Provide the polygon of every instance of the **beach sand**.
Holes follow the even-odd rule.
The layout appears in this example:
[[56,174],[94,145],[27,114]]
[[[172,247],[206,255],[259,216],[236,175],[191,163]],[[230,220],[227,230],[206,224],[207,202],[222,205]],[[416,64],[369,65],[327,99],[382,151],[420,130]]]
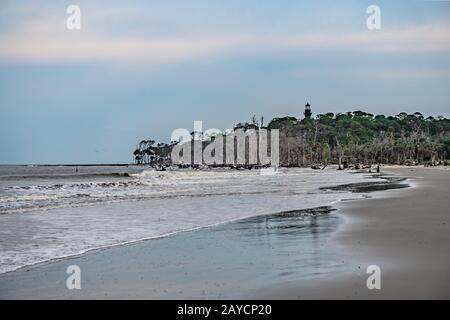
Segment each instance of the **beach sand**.
[[[352,271],[344,274],[330,275],[319,280],[296,282],[282,285],[259,297],[275,299],[450,299],[450,171],[436,168],[421,168],[409,167],[403,168],[389,167],[384,170],[397,175],[409,177],[414,188],[390,191],[384,194],[382,198],[376,197],[367,200],[343,203],[338,206],[338,211],[347,218],[347,222],[335,235],[333,242],[341,253],[341,259],[351,265]],[[381,271],[381,289],[368,290],[366,281],[370,274],[366,273],[368,265],[378,265]]]
[[[324,207],[322,214],[310,216],[304,212],[256,217],[157,239],[90,252],[83,255],[24,268],[0,276],[0,299],[160,299],[408,299],[424,298],[437,299],[450,299],[450,199],[448,193],[450,172],[438,169],[388,167],[383,170],[391,174],[408,177],[412,188],[374,192],[371,199],[345,201],[332,206],[338,210],[331,213]],[[81,269],[81,290],[67,290],[66,285],[66,267],[77,264]],[[368,290],[366,286],[368,265],[378,265],[381,270],[381,290]]]

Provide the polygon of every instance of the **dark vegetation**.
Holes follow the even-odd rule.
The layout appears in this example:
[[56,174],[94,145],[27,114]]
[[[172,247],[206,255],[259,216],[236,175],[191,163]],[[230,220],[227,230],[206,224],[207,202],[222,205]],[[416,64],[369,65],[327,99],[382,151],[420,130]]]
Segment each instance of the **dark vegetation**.
[[[378,164],[389,164],[412,165],[420,164],[431,165],[447,165],[450,154],[450,120],[440,116],[436,118],[430,117],[425,118],[422,114],[417,112],[413,114],[401,113],[395,116],[375,115],[360,111],[335,114],[331,113],[321,114],[313,118],[308,117],[300,120],[294,117],[275,118],[265,127],[258,124],[254,117],[251,126],[267,129],[279,129],[280,137],[279,149],[281,166],[311,166],[315,167],[337,164],[343,168],[350,166],[357,167],[367,167]],[[137,164],[164,165],[170,165],[170,152],[176,141],[170,144],[160,143],[150,140],[145,140],[140,142],[133,155]]]
[[280,162],[287,166],[303,166],[317,164],[357,164],[370,165],[379,163],[396,164],[417,164],[421,163],[434,165],[445,162],[450,154],[450,120],[442,117],[435,118],[431,117],[426,118],[420,113],[409,114],[401,113],[396,116],[375,115],[361,111],[336,114],[330,113],[318,115],[315,119],[307,118],[300,121],[293,117],[275,118],[268,124],[268,129],[280,129]]

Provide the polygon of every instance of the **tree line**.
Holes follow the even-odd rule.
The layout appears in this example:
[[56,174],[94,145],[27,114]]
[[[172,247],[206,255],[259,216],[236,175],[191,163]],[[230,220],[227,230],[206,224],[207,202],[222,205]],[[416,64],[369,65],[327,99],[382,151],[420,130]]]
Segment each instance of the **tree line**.
[[330,113],[320,114],[314,118],[306,118],[300,121],[293,117],[275,118],[268,124],[268,129],[280,129],[280,162],[285,166],[303,166],[319,164],[338,164],[344,166],[350,164],[358,165],[387,164],[417,164],[421,163],[435,165],[447,161],[450,154],[450,120],[440,116],[436,118],[432,117],[425,118],[421,113],[408,114],[403,112],[395,116],[375,115],[361,111],[334,114]]
[[[307,118],[300,120],[294,117],[273,118],[267,126],[263,126],[263,117],[259,123],[254,116],[249,126],[271,130],[279,129],[279,145],[280,165],[288,167],[309,166],[325,166],[329,164],[338,164],[343,168],[350,165],[361,166],[369,166],[377,164],[403,164],[407,165],[422,164],[432,165],[447,164],[450,154],[450,120],[440,116],[436,118],[432,117],[425,118],[421,113],[408,114],[403,112],[395,116],[375,115],[361,111],[334,114],[330,113],[320,114],[313,118]],[[157,143],[153,140],[142,140],[132,154],[137,164],[161,165],[166,166],[171,164],[170,157],[172,149],[178,142],[164,143]],[[207,146],[209,141],[204,141],[202,145]]]

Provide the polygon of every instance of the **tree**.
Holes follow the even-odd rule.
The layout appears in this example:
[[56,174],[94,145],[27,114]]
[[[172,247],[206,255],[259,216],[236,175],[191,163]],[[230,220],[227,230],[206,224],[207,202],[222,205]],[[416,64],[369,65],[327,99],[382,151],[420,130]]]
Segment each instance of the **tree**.
[[[333,114],[333,113],[320,114],[313,118],[309,118],[299,121],[294,117],[273,118],[267,125],[267,129],[280,129],[280,164],[287,166],[306,166],[319,164],[339,164],[342,168],[346,163],[371,165],[379,162],[397,164],[436,162],[447,160],[450,154],[450,120],[440,116],[436,118],[430,117],[425,118],[421,113],[408,114],[403,112],[395,116],[375,115],[362,111]],[[132,154],[137,164],[163,165],[170,164],[170,152],[175,144],[157,143],[153,140],[142,140]],[[214,140],[203,141],[204,148]],[[252,119],[253,125],[257,123],[255,115]],[[264,118],[261,118],[261,126]]]

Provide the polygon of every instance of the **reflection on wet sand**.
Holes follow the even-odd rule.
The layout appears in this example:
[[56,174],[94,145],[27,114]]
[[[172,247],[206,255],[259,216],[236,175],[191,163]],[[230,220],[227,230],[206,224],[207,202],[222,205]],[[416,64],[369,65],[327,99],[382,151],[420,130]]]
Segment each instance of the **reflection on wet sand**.
[[232,298],[249,296],[268,285],[313,277],[332,272],[337,272],[345,266],[333,255],[331,247],[327,242],[331,233],[336,229],[341,220],[339,216],[329,213],[333,210],[327,206],[314,209],[298,210],[258,216],[195,231],[176,234],[167,238],[145,241],[135,244],[116,247],[69,259],[70,264],[80,265],[83,275],[83,289],[78,292],[66,290],[62,279],[46,276],[45,297],[38,289],[43,278],[38,276],[43,272],[47,275],[62,274],[57,270],[64,270],[69,262],[64,260],[35,267],[29,273],[24,269],[15,272],[13,276],[6,275],[0,278],[0,285],[3,289],[0,296],[10,297],[9,292],[21,297],[31,295],[35,298],[41,297],[46,298],[129,298],[136,297],[173,299],[178,298]]
[[[158,298],[177,299],[230,298],[249,297],[271,286],[304,279],[314,279],[323,275],[337,274],[350,268],[334,250],[331,237],[343,219],[332,212],[333,208],[327,206],[310,209],[285,211],[266,215],[261,215],[194,231],[178,233],[165,238],[145,241],[133,244],[114,247],[72,258],[21,270],[0,276],[0,298],[82,298],[86,299],[107,298]],[[68,264],[80,265],[83,273],[83,290],[77,292],[66,290],[64,271]],[[400,181],[389,179],[387,183],[383,183],[383,188],[395,188]],[[371,185],[347,185],[342,188],[358,192],[357,187],[369,188]]]

